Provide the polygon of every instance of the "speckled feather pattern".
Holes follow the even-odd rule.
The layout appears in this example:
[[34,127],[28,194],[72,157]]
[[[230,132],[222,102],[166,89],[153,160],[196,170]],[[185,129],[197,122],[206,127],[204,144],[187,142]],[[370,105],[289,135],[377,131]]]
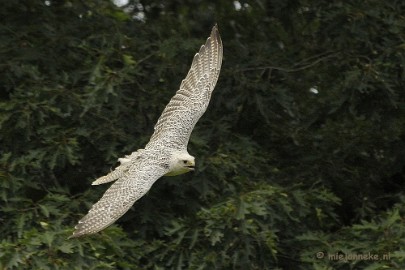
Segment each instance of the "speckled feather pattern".
[[93,182],[94,185],[115,181],[98,202],[93,205],[86,216],[79,221],[71,237],[77,237],[98,232],[106,228],[127,212],[134,202],[147,193],[155,181],[162,176],[171,172],[171,163],[176,155],[191,157],[187,152],[187,146],[191,132],[197,122],[207,109],[213,90],[217,82],[222,62],[223,53],[222,42],[216,25],[214,25],[210,36],[194,57],[191,67],[186,77],[181,83],[180,88],[167,105],[154,128],[154,132],[149,142],[144,149],[138,150],[118,160],[122,163],[115,170]]
[[182,149],[187,147],[190,135],[194,127],[197,122],[207,109],[211,96],[217,81],[221,67],[223,54],[222,42],[216,25],[214,27],[210,36],[200,50],[194,57],[191,67],[186,77],[181,83],[180,88],[175,95],[170,101],[155,125],[155,131],[145,149],[150,147],[154,148],[163,146],[175,149]]

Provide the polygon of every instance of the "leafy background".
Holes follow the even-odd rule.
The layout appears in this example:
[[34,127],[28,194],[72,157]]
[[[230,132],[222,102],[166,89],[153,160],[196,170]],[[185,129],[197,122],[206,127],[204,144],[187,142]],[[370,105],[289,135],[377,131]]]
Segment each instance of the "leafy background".
[[[405,269],[405,198],[404,194],[405,128],[405,1],[381,1],[260,0],[256,1],[130,1],[121,7],[110,1],[93,0],[2,1],[0,53],[0,269]],[[94,236],[67,240],[75,224],[108,187],[91,187],[90,183],[114,167],[118,158],[144,146],[152,133],[154,123],[187,72],[193,55],[204,42],[214,23],[218,23],[224,45],[224,59],[221,75],[208,110],[196,126],[191,138],[189,152],[198,158],[196,173],[175,177],[164,177],[116,224]],[[335,260],[331,255],[369,254],[378,254],[381,260]]]

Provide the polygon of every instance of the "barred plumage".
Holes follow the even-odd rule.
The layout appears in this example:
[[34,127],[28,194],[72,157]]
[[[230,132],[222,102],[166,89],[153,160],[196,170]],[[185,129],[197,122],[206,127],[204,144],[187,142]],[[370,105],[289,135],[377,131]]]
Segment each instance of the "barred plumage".
[[109,226],[129,210],[131,206],[148,191],[156,180],[165,175],[177,175],[193,170],[195,164],[194,157],[188,154],[187,147],[190,135],[195,125],[206,110],[210,100],[212,92],[217,82],[222,62],[223,52],[222,43],[217,26],[215,24],[210,36],[194,57],[191,67],[186,77],[181,83],[180,88],[167,105],[155,126],[153,135],[145,148],[119,159],[121,163],[115,170],[93,182],[94,185],[115,181],[98,202],[93,205],[86,216],[80,220],[72,237],[77,237],[98,232]]

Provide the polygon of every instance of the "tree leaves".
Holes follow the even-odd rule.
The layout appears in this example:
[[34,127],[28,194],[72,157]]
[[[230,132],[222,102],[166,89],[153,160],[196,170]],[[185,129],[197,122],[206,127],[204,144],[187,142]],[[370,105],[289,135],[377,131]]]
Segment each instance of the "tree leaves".
[[[160,1],[135,2],[118,9],[112,2],[83,1],[26,3],[7,1],[0,12],[5,21],[0,27],[3,38],[0,42],[0,167],[0,269],[358,269],[404,269],[404,201],[403,196],[405,146],[403,142],[405,129],[404,70],[405,54],[404,45],[403,1],[369,1],[360,2],[300,1],[235,1],[164,3]],[[76,222],[102,194],[103,188],[90,188],[89,183],[113,168],[118,158],[145,145],[162,110],[185,76],[194,55],[214,22],[218,23],[225,48],[223,68],[209,108],[197,125],[190,140],[189,150],[197,159],[196,173],[172,178],[163,178],[116,224],[97,235],[66,241]],[[357,260],[344,263],[315,257],[319,251],[328,254],[390,254],[390,260]]]

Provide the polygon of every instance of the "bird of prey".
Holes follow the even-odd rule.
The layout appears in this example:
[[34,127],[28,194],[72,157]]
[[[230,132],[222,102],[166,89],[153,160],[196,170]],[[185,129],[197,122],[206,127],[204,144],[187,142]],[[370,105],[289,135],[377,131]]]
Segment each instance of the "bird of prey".
[[92,186],[115,181],[107,190],[99,201],[92,206],[87,215],[78,222],[72,237],[78,237],[96,233],[106,228],[128,211],[137,200],[147,193],[156,180],[163,176],[173,176],[193,171],[195,164],[195,158],[188,153],[187,146],[190,135],[196,123],[206,110],[210,100],[211,95],[219,76],[223,55],[222,43],[217,25],[212,28],[210,36],[193,59],[191,67],[186,77],[181,83],[180,88],[164,109],[154,128],[154,132],[150,140],[144,149],[140,149],[118,160],[121,164],[106,175],[94,181]]

